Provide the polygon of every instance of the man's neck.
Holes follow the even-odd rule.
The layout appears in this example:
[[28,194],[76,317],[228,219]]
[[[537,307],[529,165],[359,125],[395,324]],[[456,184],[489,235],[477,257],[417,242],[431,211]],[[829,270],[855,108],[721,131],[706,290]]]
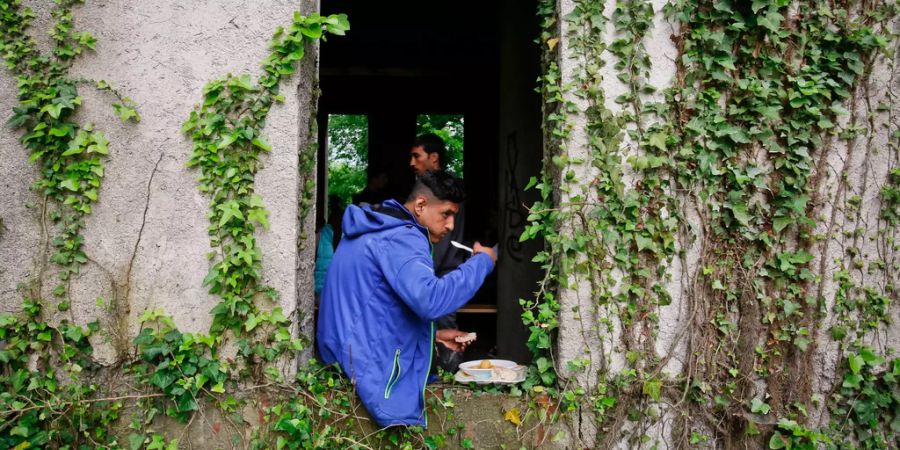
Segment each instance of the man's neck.
[[415,206],[415,202],[411,202],[407,202],[403,204],[404,208],[406,208],[413,216],[416,222],[418,223],[417,217],[416,219],[415,217],[414,210]]

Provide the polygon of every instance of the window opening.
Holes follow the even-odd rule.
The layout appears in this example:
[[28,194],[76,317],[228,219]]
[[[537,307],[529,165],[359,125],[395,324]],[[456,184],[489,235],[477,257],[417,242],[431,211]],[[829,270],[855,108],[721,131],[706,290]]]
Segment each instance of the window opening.
[[[317,220],[324,224],[328,193],[340,197],[343,203],[376,203],[387,198],[404,199],[414,179],[409,164],[409,150],[417,135],[433,131],[447,143],[449,158],[448,171],[464,179],[467,191],[464,245],[476,240],[487,245],[499,244],[501,261],[476,296],[458,311],[458,329],[478,332],[478,339],[463,356],[465,360],[489,356],[527,363],[532,355],[526,345],[530,331],[522,324],[519,298],[530,298],[543,272],[531,259],[543,247],[539,241],[517,242],[528,213],[525,207],[537,200],[536,190],[524,191],[524,182],[540,173],[542,157],[541,98],[534,90],[534,81],[540,74],[540,47],[531,39],[541,30],[533,12],[538,5],[532,0],[465,4],[403,0],[392,9],[368,0],[322,0],[322,13],[347,13],[353,28],[347,36],[322,42],[320,63],[319,142]],[[347,134],[361,141],[365,123],[365,149],[341,142],[336,131],[355,114],[358,132]],[[352,195],[372,184],[369,195]]]

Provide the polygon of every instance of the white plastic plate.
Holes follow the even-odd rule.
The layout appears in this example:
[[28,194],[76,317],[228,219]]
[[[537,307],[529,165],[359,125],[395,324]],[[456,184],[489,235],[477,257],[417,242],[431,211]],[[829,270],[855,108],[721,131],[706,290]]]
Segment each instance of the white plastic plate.
[[478,368],[482,361],[481,359],[460,363],[460,368],[454,376],[455,381],[464,384],[474,382],[477,384],[516,384],[525,380],[525,367],[518,364],[512,361],[497,359],[489,359],[493,367],[499,367],[518,371],[519,375],[515,380],[509,381],[502,380],[494,377],[486,380],[476,380],[472,377],[464,372],[466,368]]

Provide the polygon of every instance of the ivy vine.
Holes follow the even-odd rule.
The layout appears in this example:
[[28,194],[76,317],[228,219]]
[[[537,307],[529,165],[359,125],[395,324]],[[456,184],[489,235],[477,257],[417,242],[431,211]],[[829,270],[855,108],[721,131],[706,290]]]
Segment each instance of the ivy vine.
[[222,300],[211,312],[214,318],[211,333],[219,334],[226,329],[238,333],[256,328],[253,323],[260,314],[254,299],[259,294],[275,301],[277,292],[261,283],[261,256],[253,234],[257,226],[268,227],[268,214],[259,196],[254,193],[254,178],[259,165],[260,154],[272,150],[261,134],[265,119],[274,102],[284,101],[278,90],[281,80],[293,73],[295,62],[303,58],[307,43],[320,39],[326,32],[342,36],[349,26],[344,15],[303,17],[297,13],[289,29],[278,28],[274,35],[271,54],[263,63],[264,74],[254,84],[249,75],[234,76],[230,75],[205,85],[203,102],[184,123],[182,131],[189,134],[194,144],[189,165],[201,168],[200,190],[211,197],[210,224],[211,247],[218,249],[209,255],[210,259],[221,258],[210,270],[203,284],[210,286],[210,293],[220,296]]
[[[592,411],[599,423],[597,442],[642,444],[664,408],[674,413],[677,445],[738,445],[774,448],[891,448],[900,428],[899,361],[864,344],[865,337],[886,325],[896,292],[893,278],[900,185],[895,129],[890,140],[891,166],[880,192],[879,260],[872,260],[859,248],[866,230],[847,232],[834,275],[815,268],[815,257],[832,236],[816,234],[824,160],[839,144],[871,150],[878,107],[856,105],[855,98],[869,96],[867,80],[877,57],[889,48],[887,24],[897,16],[897,6],[888,1],[863,3],[798,1],[673,0],[663,12],[679,28],[673,37],[678,53],[674,86],[659,94],[648,82],[652,62],[644,45],[656,13],[648,0],[618,0],[608,18],[600,1],[576,0],[571,13],[559,18],[555,1],[539,0],[544,71],[539,81],[544,103],[544,172],[528,184],[541,192],[521,239],[543,238],[547,247],[534,258],[546,271],[535,299],[521,300],[535,362],[523,387],[502,391],[514,396],[527,395],[528,411],[506,410],[504,419],[518,426],[529,416],[544,423],[581,408]],[[453,396],[447,390],[428,397],[429,408],[443,410],[449,423],[427,435],[417,428],[367,433],[359,427],[352,384],[336,370],[313,362],[288,386],[267,363],[305,345],[291,335],[284,312],[271,306],[278,294],[261,279],[262,257],[254,237],[258,227],[268,228],[268,213],[254,186],[256,171],[269,146],[262,133],[270,108],[283,99],[278,89],[311,44],[329,33],[341,36],[349,27],[345,16],[295,15],[289,28],[277,30],[260,78],[229,75],[205,85],[202,101],[181,127],[194,143],[189,165],[199,170],[199,189],[210,197],[210,269],[204,283],[219,298],[209,333],[182,333],[162,310],[145,312],[129,370],[146,392],[119,397],[81,373],[97,374],[88,338],[100,325],[54,324],[44,318],[40,281],[25,298],[21,315],[0,315],[0,447],[178,448],[178,441],[146,430],[158,412],[189,424],[207,402],[230,414],[245,402],[228,393],[241,381],[268,376],[280,392],[250,441],[254,448],[439,448],[456,438],[464,449],[474,445],[452,421]],[[9,124],[25,130],[21,140],[41,170],[35,187],[45,200],[41,216],[57,225],[51,260],[59,266],[58,310],[68,309],[69,282],[87,260],[80,231],[98,198],[109,142],[92,126],[74,121],[82,81],[68,76],[72,61],[95,45],[94,37],[74,30],[72,8],[78,0],[57,0],[52,31],[53,56],[42,55],[26,32],[34,15],[17,0],[0,1],[0,35],[5,62],[18,81],[19,103]],[[571,311],[584,332],[613,335],[625,359],[622,369],[611,370],[608,349],[585,348],[584,358],[560,362],[554,352],[563,303],[559,293],[589,286],[592,311]],[[667,288],[673,260],[688,268],[685,248],[694,241],[701,251],[682,296],[691,320],[666,354],[657,355],[658,314],[673,301]],[[810,386],[796,379],[811,369],[810,351],[827,315],[834,317],[830,332],[841,348],[838,382],[828,399],[813,398]],[[627,93],[611,100],[623,109],[611,110],[604,90],[607,52],[614,58],[613,72]],[[123,122],[140,120],[135,103],[101,81],[95,85],[118,98],[113,107]],[[125,444],[111,431],[131,399],[140,403]],[[685,345],[687,360],[683,376],[663,374],[675,345]],[[839,195],[849,220],[860,223],[861,197],[846,188]],[[832,421],[826,429],[810,426],[809,409],[826,402]],[[240,362],[220,357],[224,342],[236,336]],[[302,218],[310,211],[313,188],[309,179],[298,204]],[[315,148],[301,150],[300,172],[313,170]],[[822,282],[829,275],[837,287],[834,299],[823,298]],[[587,143],[584,157],[569,149],[575,136]],[[701,219],[699,230],[687,225],[688,207]],[[608,45],[603,37],[610,23],[615,36]],[[564,76],[559,64],[575,69]]]
[[[823,238],[814,234],[823,168],[817,166],[838,139],[849,140],[857,123],[848,105],[870,72],[873,59],[887,48],[886,19],[896,17],[895,5],[884,3],[822,7],[816,2],[753,2],[680,0],[667,4],[663,13],[680,28],[672,38],[679,52],[674,85],[656,102],[655,89],[647,84],[651,65],[642,42],[652,25],[654,12],[648,1],[617,1],[611,17],[616,35],[608,46],[603,38],[608,21],[602,3],[577,0],[565,18],[558,18],[551,3],[541,3],[544,15],[545,73],[542,81],[546,151],[543,177],[531,183],[543,196],[534,206],[522,239],[544,237],[547,250],[536,257],[547,271],[535,301],[523,301],[523,319],[533,332],[529,342],[537,357],[552,357],[552,333],[558,326],[561,290],[577,291],[577,283],[589,283],[596,312],[575,311],[575,318],[594,317],[598,323],[581,327],[620,338],[626,366],[614,373],[606,370],[605,354],[598,363],[592,349],[584,349],[588,359],[544,364],[548,371],[563,365],[572,374],[585,367],[602,368],[587,397],[600,423],[600,446],[631,439],[633,444],[648,438],[643,432],[660,414],[654,402],[680,410],[673,436],[685,447],[705,442],[765,443],[775,448],[832,442],[827,433],[804,428],[811,386],[797,382],[797,375],[811,370],[808,349],[821,325],[826,300],[821,296],[822,275],[812,267],[814,248]],[[690,322],[673,345],[685,344],[688,360],[685,379],[658,378],[675,347],[657,357],[654,338],[657,308],[669,304],[667,267],[676,256],[687,269],[686,251],[675,249],[676,235],[681,246],[700,245],[699,268],[685,285]],[[838,299],[835,312],[842,328],[855,321],[864,324],[855,340],[887,323],[892,290],[889,277],[886,285],[856,288],[852,304]],[[626,109],[617,114],[607,109],[600,69],[606,49],[616,57],[616,77],[628,90],[614,101]],[[571,156],[573,114],[583,117],[588,157],[582,161]],[[575,58],[571,79],[564,81],[555,62],[560,58]],[[557,54],[559,20],[566,21],[568,54]],[[881,193],[887,208],[881,218],[891,221],[892,174]],[[687,206],[699,217],[700,230],[688,228]],[[627,147],[634,183],[620,163]],[[850,115],[849,127],[838,125]],[[634,434],[622,437],[623,427]]]
[[[93,125],[76,122],[75,114],[82,102],[77,87],[87,81],[73,78],[68,73],[75,59],[85,51],[94,49],[95,40],[89,33],[75,32],[72,9],[80,0],[58,0],[51,14],[55,24],[49,34],[53,48],[52,55],[44,55],[27,32],[35,15],[18,0],[0,1],[0,46],[7,68],[16,78],[18,90],[18,104],[8,122],[8,126],[24,130],[20,141],[29,152],[29,160],[39,166],[39,177],[33,188],[43,199],[41,210],[42,233],[56,251],[48,257],[58,268],[58,283],[52,290],[58,311],[68,311],[70,304],[69,283],[88,259],[83,247],[84,217],[89,214],[98,198],[104,171],[103,159],[109,154],[109,141]],[[22,311],[20,315],[0,314],[0,388],[0,416],[0,446],[5,448],[103,446],[116,442],[108,426],[117,419],[122,403],[113,399],[100,400],[105,389],[94,381],[82,381],[82,372],[96,369],[88,337],[100,329],[97,321],[82,327],[67,319],[53,321],[47,320],[42,293],[44,266],[43,261],[36,279],[23,285],[25,293]],[[112,105],[123,122],[140,121],[133,101],[123,96],[103,80],[96,87],[113,93],[119,101]],[[56,226],[55,232],[46,228],[48,220]]]

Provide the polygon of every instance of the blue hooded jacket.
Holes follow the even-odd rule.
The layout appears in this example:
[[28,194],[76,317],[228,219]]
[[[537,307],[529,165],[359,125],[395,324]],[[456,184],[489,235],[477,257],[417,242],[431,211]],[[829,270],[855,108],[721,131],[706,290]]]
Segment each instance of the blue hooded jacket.
[[463,306],[476,292],[493,268],[490,255],[478,253],[453,271],[439,278],[435,276],[427,229],[418,224],[412,214],[396,201],[388,200],[380,208],[349,206],[342,219],[343,237],[335,253],[327,274],[320,305],[317,332],[318,347],[325,364],[338,362],[345,374],[354,381],[362,403],[380,426],[405,425],[426,425],[424,394],[431,363],[434,335],[433,321]]

